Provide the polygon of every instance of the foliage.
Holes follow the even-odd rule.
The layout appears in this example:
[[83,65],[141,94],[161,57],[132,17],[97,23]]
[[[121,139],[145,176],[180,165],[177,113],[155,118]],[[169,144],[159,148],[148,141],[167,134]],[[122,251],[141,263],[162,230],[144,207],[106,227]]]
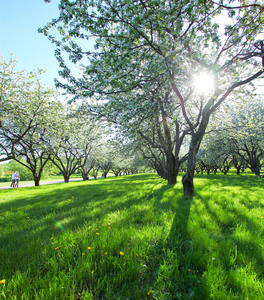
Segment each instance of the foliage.
[[0,178],[2,178],[4,174],[4,165],[2,164],[0,164]]
[[212,169],[214,164],[218,169],[220,168],[219,161],[228,160],[232,160],[233,164],[236,168],[239,175],[240,168],[244,169],[247,167],[251,169],[256,175],[260,175],[261,164],[261,160],[264,156],[264,121],[264,113],[263,104],[260,96],[249,91],[247,97],[245,94],[242,96],[237,95],[235,99],[222,107],[222,109],[215,115],[215,119],[209,127],[209,133],[205,139],[200,152],[198,161],[205,165],[207,164],[209,169]]
[[15,71],[16,63],[10,58],[7,62],[1,57],[0,65],[1,67],[0,79],[2,83],[1,88],[1,116],[0,139],[0,150],[4,160],[11,158],[22,164],[31,171],[36,185],[39,185],[43,170],[49,159],[49,150],[46,145],[56,130],[61,119],[62,104],[58,101],[55,101],[56,97],[56,92],[43,86],[41,82],[41,76],[44,71],[40,70],[30,72],[22,71]]
[[8,299],[19,295],[26,299],[64,299],[68,298],[87,299],[206,299],[263,299],[263,222],[264,218],[263,201],[263,179],[246,174],[239,176],[229,173],[225,176],[221,175],[195,176],[196,194],[193,200],[184,200],[180,193],[181,185],[169,186],[155,174],[149,174],[107,178],[84,182],[82,181],[28,188],[1,191],[0,204],[0,224],[1,228],[0,245],[0,282],[0,296]]
[[[60,16],[52,21],[40,30],[57,46],[55,53],[62,69],[61,76],[69,82],[65,84],[57,82],[58,86],[65,88],[77,98],[94,97],[101,101],[102,107],[97,108],[100,114],[135,134],[139,134],[148,145],[151,154],[158,149],[162,168],[170,184],[175,184],[180,165],[188,157],[180,157],[180,151],[186,138],[189,143],[187,173],[184,179],[184,194],[193,196],[193,173],[195,166],[195,158],[211,115],[228,97],[235,89],[248,83],[262,75],[264,70],[263,41],[259,38],[263,32],[262,14],[263,6],[250,3],[237,5],[237,1],[192,1],[182,0],[174,2],[168,1],[133,1],[129,0],[97,1],[60,1]],[[194,86],[194,79],[205,73],[210,74],[214,80],[214,85],[210,91],[201,93]],[[71,62],[82,64],[82,78],[75,78],[71,73],[70,68],[65,59],[65,53]],[[90,36],[95,40],[94,51],[85,48]],[[225,27],[220,26],[220,20],[225,16]],[[60,35],[55,34],[53,29],[57,29]]]
[[[8,173],[8,177],[11,182],[12,171],[18,171],[20,176],[20,180],[23,181],[33,180],[33,176],[31,171],[23,165],[19,163],[14,160],[11,160],[11,161],[5,164],[1,164],[0,167],[0,174],[2,174],[1,178],[4,174]],[[58,173],[58,169],[52,164],[49,161],[45,167],[45,168],[42,175],[42,179],[46,179],[50,178],[51,175],[54,175]]]
[[21,164],[13,160],[12,160],[6,164],[4,168],[6,172],[9,172],[9,177],[11,182],[11,179],[13,171],[18,171],[20,176],[20,180],[24,181],[29,180],[33,180],[33,176],[31,171],[27,168]]
[[78,107],[72,105],[65,109],[64,114],[63,121],[54,134],[49,146],[50,150],[50,159],[57,167],[63,175],[65,182],[68,182],[71,175],[75,173],[78,169],[82,170],[84,180],[86,180],[88,174],[94,158],[90,155],[95,153],[95,150],[98,146],[102,137],[102,129],[98,123],[94,120],[92,116],[89,117],[79,110]]

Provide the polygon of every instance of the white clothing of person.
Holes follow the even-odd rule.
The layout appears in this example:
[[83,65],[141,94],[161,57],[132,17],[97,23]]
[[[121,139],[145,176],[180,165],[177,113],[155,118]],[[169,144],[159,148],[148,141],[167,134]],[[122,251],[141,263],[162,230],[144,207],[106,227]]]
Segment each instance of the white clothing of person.
[[16,181],[15,186],[18,187],[19,183],[20,177],[18,172],[17,171],[15,175],[15,179]]
[[15,187],[16,177],[16,172],[13,172],[12,175],[12,182],[10,187]]

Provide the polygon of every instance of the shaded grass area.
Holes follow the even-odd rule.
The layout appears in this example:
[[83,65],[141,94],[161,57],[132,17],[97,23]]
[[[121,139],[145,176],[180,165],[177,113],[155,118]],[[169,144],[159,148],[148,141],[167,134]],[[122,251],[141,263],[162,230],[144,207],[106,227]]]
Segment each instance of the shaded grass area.
[[5,279],[5,284],[0,285],[0,298],[7,299],[247,299],[264,299],[263,285],[264,259],[263,223],[264,219],[264,180],[251,175],[237,176],[209,175],[195,176],[196,196],[191,200],[186,200],[182,195],[182,185],[168,186],[165,181],[153,174],[146,174],[104,179],[94,181],[69,183],[0,191],[0,280]]

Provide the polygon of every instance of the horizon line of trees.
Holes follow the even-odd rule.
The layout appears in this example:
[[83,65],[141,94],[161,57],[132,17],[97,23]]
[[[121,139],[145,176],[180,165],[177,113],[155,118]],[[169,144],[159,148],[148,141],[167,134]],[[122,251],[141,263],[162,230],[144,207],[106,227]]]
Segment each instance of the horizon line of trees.
[[[58,95],[55,91],[45,88],[41,83],[42,70],[31,72],[14,72],[16,62],[12,59],[5,61],[2,57],[1,64],[1,115],[0,138],[0,161],[12,159],[27,168],[32,175],[36,185],[38,185],[48,164],[52,163],[64,177],[64,181],[68,182],[71,175],[78,171],[81,172],[83,180],[87,180],[91,171],[95,179],[98,175],[98,171],[102,170],[102,176],[106,177],[110,169],[117,177],[122,172],[126,174],[135,172],[140,165],[148,165],[155,170],[163,178],[169,181],[171,166],[163,147],[158,145],[157,138],[165,143],[164,136],[173,132],[174,122],[168,123],[166,119],[159,119],[158,115],[153,116],[153,122],[146,127],[144,122],[133,130],[122,131],[124,127],[110,127],[107,118],[98,117],[93,111],[89,111],[91,107],[84,103],[80,105],[64,103],[58,100]],[[214,120],[208,128],[210,134],[205,134],[205,138],[197,155],[195,170],[211,172],[219,170],[226,175],[232,163],[239,173],[248,166],[256,175],[260,174],[264,145],[264,112],[263,105],[250,91],[246,97],[237,94],[237,101],[233,101],[214,114]],[[179,171],[187,171],[188,149],[190,138],[180,143],[185,143],[185,153],[182,149],[173,149],[182,157],[177,162]],[[106,136],[111,135],[111,131],[114,131],[114,139],[109,140]],[[130,123],[125,126],[129,127]]]
[[1,114],[0,133],[0,161],[13,160],[25,167],[31,172],[36,186],[38,186],[47,165],[52,163],[64,177],[64,181],[68,182],[71,175],[80,170],[84,181],[92,170],[95,179],[99,170],[102,169],[104,178],[111,168],[125,173],[134,172],[139,167],[133,156],[127,158],[125,152],[114,147],[111,141],[108,137],[110,128],[107,123],[97,119],[95,115],[88,115],[81,105],[67,104],[59,100],[59,94],[54,90],[44,87],[41,82],[41,77],[43,70],[29,72],[25,71],[15,71],[16,61],[11,58],[7,61],[1,56],[0,65],[0,110]]

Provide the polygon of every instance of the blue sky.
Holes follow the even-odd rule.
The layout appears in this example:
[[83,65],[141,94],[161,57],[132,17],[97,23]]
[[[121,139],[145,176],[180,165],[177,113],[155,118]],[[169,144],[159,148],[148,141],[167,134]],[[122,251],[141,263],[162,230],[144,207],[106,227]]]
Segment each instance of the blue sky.
[[18,58],[18,63],[17,70],[26,69],[29,71],[39,68],[43,69],[47,71],[42,78],[44,84],[50,87],[54,87],[54,78],[59,77],[58,72],[59,70],[58,63],[54,56],[55,46],[42,34],[37,31],[39,27],[46,25],[52,18],[58,17],[59,13],[58,6],[59,0],[52,0],[51,3],[45,3],[44,0],[0,0],[0,51],[6,60],[10,57],[9,53],[14,53],[14,58]]

